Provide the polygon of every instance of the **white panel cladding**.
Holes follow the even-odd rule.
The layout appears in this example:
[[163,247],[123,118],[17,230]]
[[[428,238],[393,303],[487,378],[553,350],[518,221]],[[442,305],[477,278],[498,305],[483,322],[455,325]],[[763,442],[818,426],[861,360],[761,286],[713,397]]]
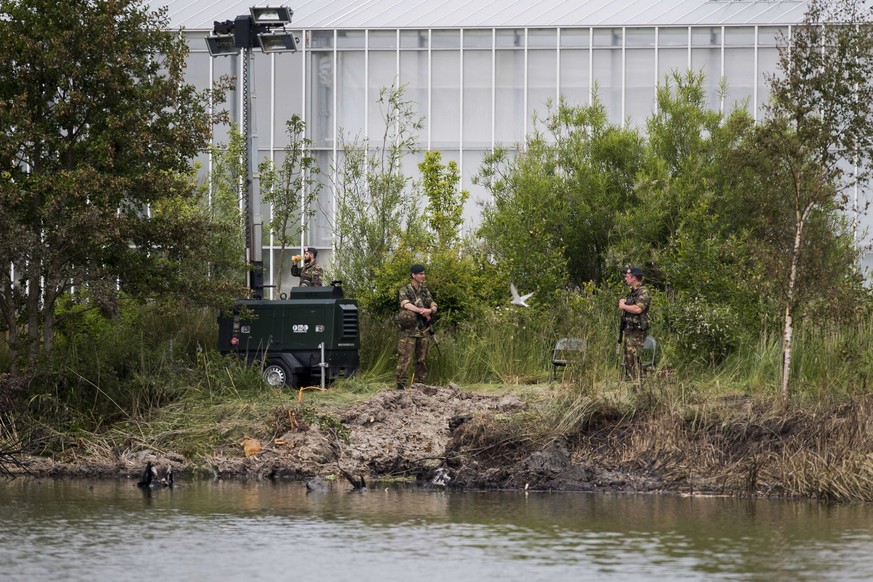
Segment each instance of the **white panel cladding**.
[[441,28],[482,28],[612,26],[723,25],[751,24],[756,25],[775,25],[796,23],[802,19],[808,3],[804,0],[775,1],[683,0],[329,0],[242,1],[238,0],[148,0],[156,8],[166,5],[172,28],[183,27],[189,30],[211,30],[215,21],[232,20],[235,16],[248,13],[250,6],[288,5],[294,12],[293,23],[296,28],[310,29]]

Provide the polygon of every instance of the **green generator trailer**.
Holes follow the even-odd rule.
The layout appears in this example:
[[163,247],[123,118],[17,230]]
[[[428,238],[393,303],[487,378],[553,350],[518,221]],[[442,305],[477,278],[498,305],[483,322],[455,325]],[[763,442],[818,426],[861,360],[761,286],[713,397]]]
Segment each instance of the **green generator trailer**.
[[228,35],[234,42],[234,51],[245,49],[246,66],[242,67],[243,106],[242,117],[245,140],[245,179],[241,181],[239,195],[244,202],[245,232],[245,257],[250,267],[246,276],[251,298],[239,300],[231,316],[219,318],[219,351],[224,354],[235,354],[248,363],[262,365],[268,382],[273,385],[307,386],[319,382],[324,385],[338,378],[353,374],[359,367],[359,327],[358,306],[354,300],[345,298],[339,281],[325,287],[294,287],[287,297],[281,295],[279,300],[264,300],[264,242],[259,173],[255,171],[259,152],[253,103],[254,95],[250,88],[257,86],[254,76],[254,49],[265,27],[286,25],[283,20],[257,24],[252,15],[246,14],[224,23],[216,22],[215,35]]
[[322,388],[338,378],[351,376],[359,368],[359,349],[360,345],[358,307],[355,300],[344,297],[342,287],[334,285],[323,287],[293,287],[287,299],[279,300],[248,299],[238,301],[233,315],[219,318],[219,351],[224,354],[234,353],[251,364],[263,365],[265,378],[270,385],[299,387],[321,383]]

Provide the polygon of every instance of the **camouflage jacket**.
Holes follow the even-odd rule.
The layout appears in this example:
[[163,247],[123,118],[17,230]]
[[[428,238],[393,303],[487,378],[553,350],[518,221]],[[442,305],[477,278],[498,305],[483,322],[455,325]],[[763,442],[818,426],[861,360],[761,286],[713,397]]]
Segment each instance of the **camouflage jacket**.
[[292,276],[299,277],[300,281],[299,286],[303,287],[316,286],[322,286],[323,269],[315,260],[309,263],[305,263],[302,268],[296,263],[292,265],[291,270]]
[[[435,308],[437,305],[433,299],[428,289],[423,284],[417,288],[411,283],[399,289],[399,304],[402,311],[406,303],[411,303],[417,307],[422,308]],[[427,323],[420,318],[420,324],[404,331],[404,334],[409,337],[424,337],[429,335]]]
[[639,285],[636,289],[631,289],[625,298],[625,304],[630,305],[639,305],[643,311],[639,314],[633,314],[628,312],[624,312],[623,317],[625,324],[625,329],[630,330],[639,330],[646,331],[649,327],[649,317],[648,312],[651,301],[651,297],[647,288],[643,285]]

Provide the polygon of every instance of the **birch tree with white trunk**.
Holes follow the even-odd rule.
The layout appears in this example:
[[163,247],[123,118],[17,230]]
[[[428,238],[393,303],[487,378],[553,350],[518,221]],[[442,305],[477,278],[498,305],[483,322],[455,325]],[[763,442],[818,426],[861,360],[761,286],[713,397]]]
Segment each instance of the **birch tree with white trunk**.
[[839,227],[839,217],[864,211],[855,204],[854,193],[869,186],[873,162],[873,19],[870,8],[858,0],[812,0],[803,21],[780,39],[778,72],[770,76],[771,99],[753,140],[754,150],[769,174],[761,180],[778,192],[793,221],[788,231],[782,272],[784,296],[784,321],[782,343],[781,397],[786,404],[790,395],[792,352],[797,311],[802,308],[803,299],[798,292],[803,278],[809,279],[813,273],[807,267],[818,242],[810,232],[811,223]]

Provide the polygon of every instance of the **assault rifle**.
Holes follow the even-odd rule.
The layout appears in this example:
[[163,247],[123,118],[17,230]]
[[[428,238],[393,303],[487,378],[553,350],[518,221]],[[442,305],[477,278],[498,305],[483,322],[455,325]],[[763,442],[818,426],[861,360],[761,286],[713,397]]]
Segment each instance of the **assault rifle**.
[[420,314],[416,313],[417,323],[418,328],[420,331],[428,333],[431,337],[431,339],[439,354],[442,355],[439,344],[435,335],[434,324],[434,319],[432,314],[430,321]]
[[624,376],[624,357],[622,347],[625,330],[627,326],[626,316],[626,312],[622,311],[619,326],[619,331],[616,349],[616,356],[618,360],[618,366],[620,378],[621,380]]
[[627,326],[626,316],[626,312],[623,311],[620,318],[619,331],[618,339],[617,344],[621,345],[623,341],[624,332]]

